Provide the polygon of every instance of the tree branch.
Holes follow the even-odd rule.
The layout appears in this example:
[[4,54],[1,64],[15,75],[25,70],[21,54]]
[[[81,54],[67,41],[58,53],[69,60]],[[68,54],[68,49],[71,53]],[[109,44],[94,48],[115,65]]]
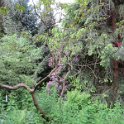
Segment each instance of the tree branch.
[[35,90],[30,88],[30,87],[23,83],[20,83],[14,86],[4,85],[0,84],[0,89],[12,90],[16,90],[20,88],[23,88],[27,90],[31,93]]
[[46,115],[41,108],[39,104],[37,98],[36,100],[35,92],[34,88],[31,89],[30,87],[23,83],[20,83],[14,86],[4,85],[0,84],[0,89],[11,90],[18,90],[19,88],[23,88],[27,90],[30,94],[32,96],[32,100],[34,104],[34,105],[38,111],[41,115],[41,117],[45,119],[47,121],[51,120],[49,119],[50,118],[46,116]]
[[34,91],[38,90],[36,89],[41,86],[43,81],[47,79],[47,78],[51,76],[51,75],[57,68],[56,66],[48,75],[41,80],[35,85],[34,90]]
[[33,0],[32,1],[35,13],[44,25],[47,27],[45,21],[41,19],[41,17],[37,12],[36,6]]
[[31,94],[34,105],[36,107],[37,111],[39,111],[40,114],[42,118],[43,118],[47,121],[51,120],[50,119],[47,115],[46,117],[46,112],[45,114],[39,105],[38,101],[35,95],[35,92],[31,92],[33,93]]
[[30,94],[32,96],[32,100],[34,104],[34,105],[41,115],[43,119],[44,118],[47,122],[48,121],[51,119],[47,116],[46,115],[41,108],[39,104],[37,99],[36,98],[35,93],[37,89],[37,88],[41,86],[43,81],[49,77],[58,67],[56,66],[46,77],[41,80],[32,88],[31,88],[27,85],[24,83],[20,83],[14,86],[7,85],[1,84],[0,85],[0,89],[11,90],[18,90],[19,88],[23,88],[27,90]]

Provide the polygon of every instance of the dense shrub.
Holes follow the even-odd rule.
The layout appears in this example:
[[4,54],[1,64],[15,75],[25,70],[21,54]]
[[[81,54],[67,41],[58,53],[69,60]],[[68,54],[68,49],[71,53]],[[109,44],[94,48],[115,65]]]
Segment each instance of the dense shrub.
[[34,73],[37,66],[36,60],[42,57],[41,49],[40,48],[36,48],[35,45],[31,44],[32,43],[25,38],[21,37],[20,38],[15,35],[11,35],[13,36],[7,36],[3,37],[0,41],[0,81],[5,84],[13,84],[11,85],[17,84],[21,82],[22,82],[26,83],[30,85],[35,82],[34,81],[32,77],[32,76]]
[[0,124],[42,124],[42,119],[41,121],[39,114],[34,111],[27,111],[26,109],[22,110],[14,109],[15,110],[11,110],[7,112],[2,113],[0,116]]
[[44,110],[53,118],[52,122],[49,123],[52,124],[124,124],[124,119],[123,115],[124,109],[118,104],[116,104],[114,108],[111,109],[107,107],[107,104],[104,104],[102,103],[98,100],[92,100],[92,97],[88,93],[75,90],[75,91],[68,92],[67,96],[64,101],[61,99],[60,98],[58,99],[56,94],[54,91],[50,96],[46,94],[46,92],[45,90],[42,94],[40,93],[39,97],[39,101]]

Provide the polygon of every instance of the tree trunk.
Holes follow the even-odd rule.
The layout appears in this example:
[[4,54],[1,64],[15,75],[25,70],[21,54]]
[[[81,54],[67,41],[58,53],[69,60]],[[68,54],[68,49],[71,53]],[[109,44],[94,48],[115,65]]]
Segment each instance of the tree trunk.
[[[113,0],[111,1],[114,6],[110,5],[112,8],[110,8],[109,13],[109,21],[110,27],[112,31],[112,36],[113,34],[114,32],[115,34],[116,28],[117,28],[116,23],[122,21],[124,18],[124,11],[123,11],[124,9],[120,9],[120,7],[124,8],[124,0]],[[109,107],[113,107],[115,102],[116,102],[117,99],[119,95],[119,91],[118,93],[120,84],[119,79],[119,61],[113,60],[113,69],[112,67],[113,71],[113,83],[109,92],[109,96],[108,101],[107,99],[108,105]],[[113,42],[117,42],[119,41],[115,41],[118,39],[119,40],[117,37]],[[119,33],[118,35],[120,35]]]

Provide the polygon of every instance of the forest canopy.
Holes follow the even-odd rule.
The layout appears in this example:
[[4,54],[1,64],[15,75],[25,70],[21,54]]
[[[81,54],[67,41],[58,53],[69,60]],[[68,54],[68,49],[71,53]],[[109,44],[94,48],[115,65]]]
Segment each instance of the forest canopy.
[[124,118],[123,116],[124,110],[124,65],[124,0],[76,0],[71,3],[67,0],[65,3],[54,0],[0,0],[0,102],[0,124],[124,124]]

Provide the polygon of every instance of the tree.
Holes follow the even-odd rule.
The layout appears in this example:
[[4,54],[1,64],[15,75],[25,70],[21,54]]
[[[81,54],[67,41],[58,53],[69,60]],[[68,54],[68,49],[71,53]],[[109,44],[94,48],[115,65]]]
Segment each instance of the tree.
[[[3,15],[2,17],[4,21],[0,24],[2,24],[4,28],[4,32],[8,34],[11,34],[23,31],[23,30],[27,30],[28,31],[33,35],[37,33],[37,28],[36,26],[37,18],[33,12],[32,7],[31,9],[28,5],[28,1],[27,0],[21,1],[17,0],[19,1],[7,1],[5,0],[3,3],[4,8],[1,8],[1,15],[2,13]],[[7,12],[5,13],[5,8]],[[2,10],[3,10],[4,10],[3,13]]]
[[[123,40],[123,38],[120,38],[121,31],[123,35],[123,20],[124,20],[121,7],[123,5],[123,1],[101,0],[95,1],[87,0],[83,1],[79,0],[74,4],[71,5],[61,4],[62,9],[65,9],[65,17],[61,23],[61,27],[53,27],[54,23],[51,6],[53,1],[44,0],[39,3],[38,6],[44,5],[44,9],[39,15],[37,5],[33,5],[35,10],[35,14],[38,18],[43,30],[39,31],[39,34],[33,36],[32,40],[36,41],[41,42],[41,44],[37,46],[33,45],[31,42],[27,42],[27,40],[18,36],[13,36],[5,37],[1,39],[0,48],[1,57],[0,62],[1,70],[0,77],[2,83],[0,83],[0,89],[9,91],[17,90],[23,87],[31,95],[33,103],[43,118],[47,121],[52,121],[49,123],[56,121],[56,118],[52,119],[48,117],[44,110],[40,105],[37,99],[36,92],[41,92],[42,86],[47,85],[50,91],[50,87],[51,83],[55,86],[57,91],[59,87],[60,90],[59,94],[55,96],[57,99],[55,101],[66,104],[63,108],[67,112],[71,117],[77,113],[81,113],[77,117],[82,116],[81,112],[84,112],[82,105],[86,106],[85,101],[89,101],[88,104],[88,109],[86,107],[86,113],[88,110],[88,117],[91,114],[95,118],[94,112],[98,112],[102,105],[96,110],[98,102],[93,105],[94,101],[90,101],[88,100],[92,95],[94,100],[98,98],[93,95],[101,94],[99,99],[108,102],[109,107],[114,107],[114,104],[119,94],[119,86],[120,84],[117,79],[115,74],[115,78],[113,81],[113,68],[111,63],[113,60],[117,62],[118,58],[116,54],[119,48],[113,47],[113,42],[120,39]],[[16,4],[17,9],[14,16],[18,13],[17,18],[13,18],[16,20],[21,20],[21,24],[26,28],[31,31],[32,31],[30,24],[30,20],[27,24],[24,19],[24,23],[21,19],[28,18],[24,15],[27,14],[27,10],[25,13],[25,7],[23,8],[26,4],[24,2],[23,6],[19,3],[20,4]],[[69,97],[65,97],[70,85],[70,90],[76,89],[82,92],[73,92]],[[86,94],[84,95],[85,99],[82,100],[82,95],[80,95],[83,91],[89,92],[88,99]],[[49,104],[49,99],[51,94],[49,94],[47,98],[43,98],[47,101],[44,105],[47,109],[46,103]],[[60,109],[61,104],[57,104],[58,109],[54,108],[53,110],[59,112],[56,110]],[[69,101],[73,102],[72,103],[67,110],[66,109],[66,105],[68,107]],[[62,123],[63,118],[57,113],[58,120],[58,114],[61,119],[60,123]],[[50,117],[55,117],[52,112],[48,110],[51,114]],[[105,107],[103,110],[107,109],[107,111],[112,109]],[[44,47],[39,47],[43,43]],[[74,113],[73,110],[78,110]],[[87,122],[82,123],[89,123],[89,119]],[[60,95],[60,102],[58,98]],[[77,93],[79,95],[75,97]],[[35,76],[37,78],[32,78]],[[80,103],[77,105],[78,101]],[[91,116],[91,120],[93,120]]]
[[11,36],[6,36],[1,39],[0,46],[0,54],[1,52],[0,61],[0,69],[1,67],[0,74],[0,89],[4,89],[8,91],[15,90],[22,88],[26,89],[28,92],[32,97],[32,101],[33,101],[35,106],[40,113],[43,118],[47,120],[48,120],[48,118],[42,110],[36,98],[35,93],[42,83],[50,74],[41,80],[37,83],[34,82],[36,82],[33,78],[33,74],[34,74],[36,69],[38,65],[37,60],[41,59],[41,49],[36,47],[24,38],[19,38],[15,35]]

